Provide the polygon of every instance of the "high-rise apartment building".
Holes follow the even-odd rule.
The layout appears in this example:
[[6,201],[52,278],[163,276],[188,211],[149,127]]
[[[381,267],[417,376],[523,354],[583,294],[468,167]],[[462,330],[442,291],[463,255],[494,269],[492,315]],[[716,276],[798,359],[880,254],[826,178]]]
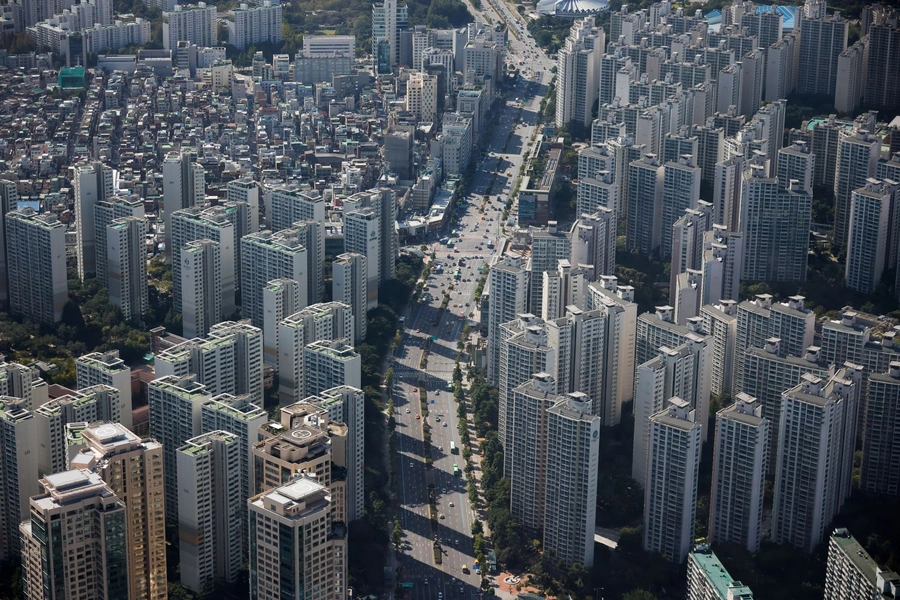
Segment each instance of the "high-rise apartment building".
[[181,306],[183,335],[190,338],[206,335],[214,324],[226,319],[223,308],[222,259],[221,244],[207,238],[188,242],[180,250],[179,288],[181,292]]
[[896,597],[900,592],[900,575],[877,564],[859,542],[843,527],[834,530],[829,540],[824,600],[869,600],[873,598]]
[[26,401],[22,399],[5,396],[0,396],[0,457],[0,489],[3,493],[0,508],[0,560],[8,561],[17,556],[20,550],[18,527],[20,522],[29,518],[29,497],[38,493],[37,476],[37,453],[33,451],[36,434],[36,423]]
[[769,420],[762,417],[762,407],[756,399],[744,393],[739,393],[734,404],[719,411],[716,416],[716,429],[713,462],[713,474],[710,503],[709,537],[710,543],[734,543],[742,546],[752,553],[758,552],[762,535],[763,503],[769,444]]
[[[387,72],[400,61],[400,32],[408,28],[408,6],[398,6],[397,0],[383,0],[385,1],[373,4],[372,11],[372,38],[373,48],[372,52],[377,66],[381,67],[380,47],[386,44],[387,52],[386,61]],[[380,68],[378,72],[383,72]]]
[[701,304],[716,304],[725,300],[737,300],[739,295],[741,271],[743,266],[744,240],[743,234],[727,230],[723,225],[713,225],[712,229],[703,235],[703,250],[701,268],[702,275]]
[[44,476],[40,481],[42,491],[30,499],[30,517],[19,525],[22,543],[23,589],[28,600],[41,600],[55,598],[79,598],[87,600],[128,597],[128,572],[125,505],[96,473],[80,469],[66,470]]
[[804,375],[801,384],[784,392],[778,435],[778,450],[775,480],[772,532],[773,542],[794,546],[809,553],[823,540],[826,529],[850,494],[856,436],[856,406],[861,385],[861,370],[844,368],[828,381],[809,374]]
[[718,304],[701,306],[700,317],[702,321],[702,331],[707,337],[710,347],[711,372],[710,381],[710,393],[719,395],[732,393],[732,377],[735,353],[737,321],[736,300],[724,300]]
[[[240,240],[241,252],[241,313],[244,318],[249,318],[254,326],[260,327],[264,325],[263,289],[271,280],[281,278],[292,279],[305,288],[308,282],[308,259],[303,232],[290,227],[276,232],[265,231],[245,236]],[[301,288],[300,295],[301,304],[296,311],[308,305],[309,290]]]
[[312,221],[324,223],[326,203],[324,198],[316,192],[305,192],[295,185],[288,185],[275,188],[264,196],[266,207],[266,216],[269,227],[273,232],[288,228],[298,221]]
[[348,252],[337,256],[332,264],[332,296],[335,301],[341,302],[351,307],[354,320],[354,343],[358,344],[364,342],[367,331],[367,306],[368,262],[366,256],[358,253]]
[[366,310],[375,309],[378,303],[378,289],[380,282],[380,273],[378,267],[380,263],[380,254],[382,250],[380,220],[373,209],[368,207],[355,211],[347,212],[344,220],[345,234],[345,247],[346,251],[366,256],[367,272],[367,297]]
[[853,191],[865,187],[867,179],[874,176],[877,163],[880,157],[881,140],[874,133],[864,129],[865,125],[859,124],[851,130],[841,132],[837,141],[834,180],[835,211],[834,244],[842,249],[846,246],[850,223],[852,196]]
[[596,282],[602,276],[610,276],[615,274],[616,231],[617,225],[615,212],[611,209],[603,207],[597,207],[591,214],[584,214],[574,223],[570,232],[571,246],[570,263],[576,267],[587,266],[591,268],[589,279]]
[[676,324],[674,320],[674,308],[670,306],[658,306],[653,313],[644,313],[637,318],[635,360],[636,366],[644,363],[657,356],[659,349],[664,346],[673,348],[697,338],[703,338],[702,327],[702,322],[699,317],[688,319],[685,326]]
[[331,512],[332,499],[327,488],[311,479],[302,476],[274,489],[255,496],[249,500],[250,554],[250,587],[252,600],[266,600],[278,598],[314,595],[327,600],[337,599],[346,594],[346,537],[343,527],[332,523]]
[[[786,355],[803,356],[807,348],[813,344],[815,331],[815,314],[804,306],[805,297],[799,296],[791,296],[786,303],[773,303],[771,294],[759,294],[753,300],[741,302],[737,307],[737,329],[733,378],[733,393],[743,391],[743,371],[744,351],[751,347],[761,348],[769,338],[778,338],[781,342],[780,352]],[[751,393],[752,396],[762,399],[761,393]]]
[[590,125],[592,107],[598,96],[600,68],[600,59],[605,50],[605,31],[595,25],[593,16],[575,21],[565,42],[564,47],[559,50],[557,61],[557,84],[556,123],[557,127],[564,127],[573,122],[585,127]]
[[349,306],[339,302],[332,302],[309,306],[278,323],[278,373],[280,406],[284,406],[296,403],[306,397],[304,378],[304,351],[307,345],[320,340],[349,342],[354,338],[353,315]]
[[264,363],[277,370],[278,362],[278,328],[280,322],[301,309],[301,291],[303,287],[300,283],[292,279],[276,279],[268,282],[262,290],[263,318]]
[[164,375],[151,382],[148,389],[151,435],[162,444],[163,450],[165,479],[166,521],[177,522],[178,514],[178,491],[176,451],[188,440],[201,433],[201,406],[211,398],[204,385],[198,382],[195,375]]
[[8,259],[6,244],[6,214],[17,207],[18,197],[18,191],[16,182],[4,179],[0,179],[0,307],[9,310],[9,290]]
[[[601,418],[592,414],[589,400],[582,394],[570,393],[547,410],[545,479],[543,487],[546,495],[544,506],[543,538],[544,548],[567,565],[578,563],[590,568],[594,558],[594,541]],[[558,493],[564,489],[568,493]]]
[[767,177],[765,168],[754,164],[750,170],[744,172],[741,199],[741,214],[740,229],[744,237],[744,260],[741,279],[755,281],[806,281],[812,199],[811,195],[794,181],[783,182],[776,177]]
[[608,209],[616,216],[620,209],[620,189],[612,172],[608,170],[600,170],[579,180],[577,192],[577,210],[579,215],[593,214],[603,209]]
[[353,347],[341,341],[320,340],[307,345],[303,351],[303,366],[304,392],[305,396],[312,396],[332,388],[342,386],[361,387],[361,359],[359,354],[354,351]]
[[869,38],[864,36],[840,54],[837,65],[838,75],[836,81],[835,98],[834,107],[837,112],[843,114],[854,114],[862,103],[866,90],[867,68],[867,58],[869,50]]
[[525,260],[519,257],[504,257],[490,267],[488,282],[486,292],[489,296],[488,311],[488,380],[495,385],[499,384],[500,368],[501,324],[513,321],[517,315],[527,312],[529,272],[525,268]]
[[862,294],[870,294],[881,282],[883,273],[889,264],[889,256],[893,250],[896,257],[897,235],[896,216],[898,196],[893,186],[870,178],[863,187],[852,191],[849,212],[849,228],[847,240],[847,254],[845,270],[845,286]]
[[772,337],[766,340],[764,348],[750,347],[743,352],[743,393],[758,399],[762,412],[762,416],[768,419],[770,428],[767,471],[770,475],[775,472],[782,400],[782,393],[801,383],[804,375],[808,374],[825,379],[832,377],[835,369],[833,364],[825,361],[819,349],[811,345],[802,356],[786,354],[781,339]]
[[630,163],[627,168],[628,186],[628,209],[626,235],[626,246],[629,251],[636,251],[648,257],[659,247],[661,236],[661,217],[659,211],[663,189],[664,169],[660,164],[655,155],[646,155],[641,159]]
[[315,476],[318,483],[327,487],[331,486],[333,482],[332,477],[333,455],[330,437],[316,414],[311,418],[295,419],[298,405],[290,405],[291,410],[282,415],[282,423],[268,423],[259,429],[260,441],[253,446],[253,494],[258,494],[284,484],[303,473]]
[[687,570],[687,600],[753,600],[753,594],[749,588],[730,576],[718,558],[712,551],[709,544],[697,544],[688,555]]
[[[587,308],[589,312],[599,312],[603,321],[603,335],[594,351],[603,358],[595,366],[600,390],[591,399],[597,415],[601,417],[601,426],[608,427],[621,423],[623,404],[633,399],[634,354],[636,330],[637,306],[634,302],[634,289],[630,286],[618,286],[616,276],[602,276],[599,281],[588,285]],[[576,348],[576,352],[581,356],[587,355]]]
[[263,0],[254,6],[243,4],[229,12],[234,20],[228,21],[229,43],[242,51],[251,46],[257,46],[263,43],[279,44],[282,40],[282,7],[277,0]]
[[107,278],[110,304],[119,308],[126,320],[143,317],[149,311],[149,301],[147,281],[146,237],[147,223],[142,217],[124,217],[113,221],[107,228],[106,233]]
[[181,583],[186,589],[199,593],[204,587],[217,582],[234,583],[242,564],[241,552],[244,523],[237,518],[246,499],[241,495],[241,459],[244,455],[237,435],[224,431],[212,431],[187,440],[175,453],[177,471],[178,517]]
[[[708,414],[709,398],[709,352],[705,341],[699,338],[672,348],[660,347],[658,356],[636,367],[634,401],[634,431],[632,477],[642,486],[646,486],[649,453],[651,452],[650,440],[652,416],[666,407],[668,399],[676,396],[682,398],[701,414]],[[706,425],[701,423],[701,428],[706,429]]]
[[83,281],[86,276],[96,275],[96,252],[105,252],[105,247],[97,248],[95,243],[94,206],[112,197],[117,186],[118,172],[114,169],[99,162],[77,165],[74,169],[74,177],[76,240],[77,265],[79,278]]
[[81,435],[85,447],[72,461],[72,469],[88,469],[98,474],[125,506],[124,534],[127,552],[128,592],[127,597],[144,600],[165,600],[168,594],[166,560],[164,476],[163,451],[161,444],[154,440],[143,440],[120,424],[97,422],[83,429]]
[[884,13],[869,27],[864,98],[866,105],[896,111],[900,105],[900,89],[896,75],[900,65],[900,28],[898,28],[898,16],[896,10]]
[[[178,248],[173,248],[172,225],[172,216],[176,211],[200,205],[205,201],[205,172],[202,166],[191,161],[191,155],[187,153],[170,152],[164,157],[162,166],[163,186],[163,205],[161,209],[161,220],[165,225],[165,250],[167,258],[173,258]],[[214,19],[215,8],[211,7]]]
[[672,293],[675,288],[675,278],[689,269],[699,270],[702,266],[705,233],[713,227],[713,207],[707,202],[701,200],[696,203],[696,208],[689,208],[671,225],[669,250],[671,258],[670,293],[670,299],[674,300]]
[[199,2],[195,5],[186,4],[180,5],[175,5],[172,12],[163,12],[163,47],[167,50],[174,50],[178,41],[188,41],[199,47],[209,47],[217,45],[216,26],[216,6],[207,6],[205,2]]
[[860,488],[867,493],[894,496],[900,495],[900,471],[897,467],[900,456],[900,362],[892,362],[887,372],[869,374],[865,403],[865,415]]
[[801,188],[811,195],[814,183],[815,165],[816,156],[805,142],[795,141],[790,146],[780,149],[777,154],[776,175],[781,184],[786,184],[793,179],[798,181]]
[[685,213],[689,209],[697,209],[699,200],[701,171],[695,162],[695,158],[689,155],[679,156],[678,162],[666,162],[663,168],[663,183],[661,199],[661,239],[659,247],[661,258],[665,259],[671,256],[673,245],[673,226]]
[[549,271],[556,271],[560,260],[568,260],[571,254],[571,241],[564,231],[558,230],[556,221],[550,221],[547,228],[531,228],[532,250],[530,264],[530,286],[528,302],[529,312],[536,315],[540,315],[542,311],[543,300],[542,296],[543,280],[543,273]]
[[68,300],[66,271],[65,226],[51,213],[38,214],[31,207],[9,212],[5,215],[6,227],[6,244],[9,290],[9,301],[10,311],[35,322],[52,324],[61,321],[63,308]]
[[548,410],[565,397],[557,394],[557,381],[548,373],[535,373],[533,377],[508,392],[506,426],[509,433],[504,450],[504,465],[509,474],[511,494],[510,512],[519,524],[531,531],[540,531],[544,524],[545,510],[545,486],[548,476]]
[[661,553],[675,564],[680,564],[685,561],[693,542],[696,511],[696,490],[699,471],[701,447],[701,426],[695,419],[695,411],[687,401],[674,397],[669,400],[668,406],[651,417],[650,441],[651,452],[648,457],[644,515],[644,551]]
[[825,18],[803,19],[801,32],[797,91],[801,94],[818,94],[828,96],[835,96],[839,56],[847,49],[849,24],[836,13],[831,18]]

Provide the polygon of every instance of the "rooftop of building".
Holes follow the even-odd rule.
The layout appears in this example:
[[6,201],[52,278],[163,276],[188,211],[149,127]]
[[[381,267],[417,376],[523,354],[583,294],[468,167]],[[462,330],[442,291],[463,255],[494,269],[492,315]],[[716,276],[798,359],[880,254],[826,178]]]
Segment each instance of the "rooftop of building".
[[750,589],[732,578],[716,555],[712,551],[708,544],[702,544],[695,547],[689,555],[701,570],[709,582],[714,586],[719,597],[723,599],[727,598],[730,589],[736,598],[752,598],[752,593]]

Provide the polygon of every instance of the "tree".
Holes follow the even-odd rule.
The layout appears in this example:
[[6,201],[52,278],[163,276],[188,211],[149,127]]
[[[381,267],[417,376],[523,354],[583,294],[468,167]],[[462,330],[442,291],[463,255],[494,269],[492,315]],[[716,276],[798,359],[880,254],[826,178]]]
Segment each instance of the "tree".
[[656,596],[650,592],[642,589],[636,589],[627,593],[623,596],[623,600],[656,600]]

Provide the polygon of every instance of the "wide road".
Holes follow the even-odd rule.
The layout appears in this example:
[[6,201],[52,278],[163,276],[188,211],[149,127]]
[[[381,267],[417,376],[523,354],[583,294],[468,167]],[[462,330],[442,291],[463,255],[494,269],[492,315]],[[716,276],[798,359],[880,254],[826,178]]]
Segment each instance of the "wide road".
[[[474,515],[468,499],[465,477],[453,475],[453,464],[464,470],[455,405],[449,385],[455,363],[458,339],[466,322],[477,328],[478,313],[473,297],[480,271],[503,246],[500,218],[504,205],[532,144],[539,105],[552,76],[549,71],[553,63],[535,47],[526,30],[511,22],[517,37],[510,35],[508,62],[516,65],[522,76],[492,118],[495,127],[488,137],[487,147],[474,152],[477,168],[467,200],[468,206],[443,234],[432,234],[426,241],[437,256],[433,264],[441,266],[441,274],[434,270],[427,285],[431,300],[411,306],[406,315],[405,331],[395,359],[394,399],[397,425],[397,446],[400,456],[401,522],[405,535],[400,581],[412,583],[408,597],[419,600],[480,598],[480,577],[474,573],[474,554],[471,532]],[[419,388],[427,391],[433,468],[425,469],[423,422],[419,402]],[[431,531],[427,485],[434,484],[439,517],[436,534]],[[442,545],[441,565],[435,564],[433,552],[435,537]],[[432,339],[426,368],[419,368],[427,339]],[[448,308],[435,323],[445,292],[451,294]],[[500,18],[492,4],[486,4],[485,12],[493,22]],[[437,242],[443,236],[453,236],[453,248]],[[470,8],[477,20],[484,20],[484,15]],[[495,588],[500,597],[510,597],[505,591]],[[503,18],[517,19],[506,9]],[[452,441],[457,453],[449,452]]]

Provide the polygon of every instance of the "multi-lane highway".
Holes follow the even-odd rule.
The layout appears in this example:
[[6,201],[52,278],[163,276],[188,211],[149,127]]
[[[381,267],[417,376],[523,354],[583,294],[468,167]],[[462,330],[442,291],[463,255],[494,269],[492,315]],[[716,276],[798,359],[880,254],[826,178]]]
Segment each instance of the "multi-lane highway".
[[[478,166],[467,196],[468,207],[460,211],[459,219],[447,226],[446,231],[429,235],[428,243],[435,256],[432,273],[426,287],[431,299],[411,306],[407,311],[404,335],[393,366],[395,371],[393,395],[396,412],[401,512],[401,525],[405,532],[400,581],[413,584],[406,588],[409,597],[417,600],[470,599],[480,597],[480,576],[474,573],[474,555],[471,525],[475,516],[468,499],[455,405],[449,385],[454,367],[459,336],[465,324],[479,317],[473,296],[481,268],[504,246],[500,224],[503,202],[510,193],[532,142],[540,103],[552,76],[549,71],[552,64],[518,23],[519,16],[504,7],[500,10],[518,37],[510,35],[509,60],[527,75],[508,91],[506,100],[496,111],[487,145],[473,153]],[[426,469],[419,389],[427,391],[433,469]],[[432,531],[429,512],[428,484],[434,485],[438,516],[436,531]],[[482,6],[494,22],[501,18],[492,3]],[[435,538],[441,543],[441,563],[436,565],[433,550]],[[450,297],[447,309],[439,317],[439,308],[446,292]],[[447,235],[455,241],[451,248],[437,240]],[[427,344],[429,355],[425,368],[419,367]],[[484,14],[470,7],[477,20],[484,20]],[[507,592],[494,588],[500,597],[508,597]],[[454,476],[454,463],[461,473]],[[451,454],[451,442],[457,451]]]

